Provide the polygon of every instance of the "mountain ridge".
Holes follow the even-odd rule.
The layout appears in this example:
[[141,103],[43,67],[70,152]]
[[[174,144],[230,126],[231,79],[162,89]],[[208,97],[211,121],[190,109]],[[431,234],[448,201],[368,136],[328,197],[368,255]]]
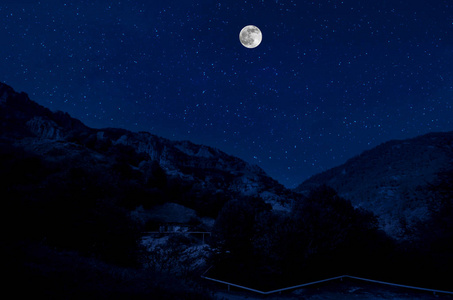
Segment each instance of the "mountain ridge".
[[[146,132],[133,132],[125,129],[115,128],[94,129],[85,125],[80,121],[63,112],[53,112],[29,99],[27,93],[17,93],[11,87],[0,83],[0,94],[1,138],[34,152],[56,158],[55,153],[59,152],[60,157],[69,156],[80,156],[85,153],[84,161],[99,162],[110,162],[109,153],[115,147],[114,155],[120,156],[127,164],[117,167],[130,174],[138,172],[145,178],[150,178],[153,167],[150,162],[157,162],[159,168],[163,169],[167,178],[179,189],[191,190],[199,199],[207,190],[212,191],[204,197],[221,197],[225,194],[260,197],[275,209],[287,212],[291,211],[293,200],[299,197],[269,176],[258,165],[253,165],[213,147],[195,144],[189,141],[174,141]],[[437,173],[450,168],[453,163],[453,131],[444,133],[431,133],[410,139],[389,141],[349,159],[346,163],[313,176],[293,190],[305,196],[309,191],[321,185],[327,185],[335,189],[341,197],[349,200],[356,208],[360,207],[372,212],[379,218],[380,226],[391,236],[398,239],[404,238],[418,224],[430,218],[432,195],[427,187],[436,180]],[[218,209],[225,200],[219,200]],[[167,199],[167,201],[179,201],[174,199]]]
[[[218,149],[208,146],[195,144],[189,141],[174,141],[146,132],[133,132],[125,129],[115,128],[105,128],[97,129],[86,126],[80,120],[73,118],[67,113],[59,111],[53,112],[31,100],[26,93],[17,93],[8,85],[0,83],[0,98],[2,139],[8,139],[15,144],[34,151],[39,150],[42,154],[51,150],[57,143],[62,152],[65,144],[69,153],[73,143],[86,146],[90,149],[99,152],[104,148],[115,146],[131,147],[137,153],[144,156],[142,160],[156,161],[165,171],[168,176],[185,181],[190,181],[190,185],[198,184],[202,188],[219,189],[234,193],[249,195],[262,194],[265,199],[273,205],[282,209],[288,210],[287,199],[279,194],[291,194],[289,190],[265,173],[259,166],[251,164],[239,158],[229,155]],[[281,207],[282,202],[287,203]]]
[[453,169],[453,132],[434,132],[408,139],[400,140],[391,140],[352,158],[343,164],[311,177],[293,190],[303,194],[311,189],[324,184],[333,188],[343,197],[350,200],[355,207],[361,207],[373,212],[379,217],[382,228],[392,236],[400,238],[418,223],[427,220],[430,214],[431,200],[432,196],[429,186],[436,181],[438,172],[447,171]]
[[[412,140],[392,141],[349,160],[347,164],[317,175],[299,187],[298,193],[286,188],[268,176],[262,169],[214,148],[185,141],[172,141],[144,132],[134,132],[117,128],[92,129],[63,112],[53,112],[30,100],[25,93],[16,93],[8,86],[0,84],[0,185],[4,193],[3,210],[7,238],[12,244],[8,257],[15,259],[6,273],[11,273],[21,267],[24,273],[34,277],[36,273],[47,279],[49,290],[59,285],[60,270],[72,274],[75,267],[71,262],[49,275],[47,263],[35,270],[33,261],[39,258],[40,245],[44,245],[50,258],[55,252],[74,251],[76,257],[87,263],[87,272],[96,271],[86,259],[92,257],[121,268],[135,267],[130,281],[138,280],[138,270],[149,272],[158,279],[160,275],[183,276],[186,271],[199,277],[213,262],[215,278],[247,286],[264,288],[294,281],[307,282],[330,276],[332,272],[357,272],[390,279],[395,276],[408,277],[404,283],[427,281],[448,286],[441,274],[451,269],[453,218],[451,180],[453,176],[452,160],[453,138],[450,133],[429,135]],[[168,226],[210,233],[205,250],[196,253],[196,265],[189,266],[179,259],[186,250],[197,248],[202,241],[184,234],[175,238],[157,237],[153,247],[144,248],[144,232],[160,230]],[[28,255],[22,256],[16,248],[29,249]],[[117,283],[111,281],[106,289],[113,290]],[[69,276],[68,282],[80,282],[79,278]]]

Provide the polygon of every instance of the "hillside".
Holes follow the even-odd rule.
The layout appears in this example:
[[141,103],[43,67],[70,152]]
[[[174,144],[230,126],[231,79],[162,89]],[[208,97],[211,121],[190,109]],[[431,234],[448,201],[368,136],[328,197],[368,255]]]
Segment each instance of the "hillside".
[[426,221],[429,217],[436,200],[430,187],[437,182],[439,173],[453,169],[453,131],[443,133],[432,133],[410,139],[389,141],[359,155],[349,160],[344,164],[314,176],[299,185],[295,190],[301,193],[305,193],[317,186],[325,184],[333,188],[343,197],[350,200],[355,207],[361,207],[375,213],[379,218],[380,225],[387,233],[396,238],[406,237],[417,223]]
[[[6,231],[0,249],[8,258],[4,271],[11,276],[11,281],[23,287],[22,291],[50,298],[88,298],[100,295],[132,299],[149,299],[150,295],[162,299],[210,299],[209,293],[199,284],[200,276],[210,267],[208,276],[260,289],[280,288],[346,273],[432,287],[448,287],[450,283],[440,275],[451,269],[453,219],[451,179],[453,175],[452,169],[443,175],[439,172],[451,162],[451,134],[434,134],[408,141],[390,142],[351,160],[344,166],[316,176],[299,189],[305,195],[286,189],[258,167],[214,148],[183,141],[172,141],[147,133],[112,128],[98,129],[90,128],[66,113],[50,111],[4,84],[0,84],[0,185],[3,192],[2,224]],[[406,244],[401,237],[407,236],[411,221],[419,233],[417,242]],[[381,227],[397,239],[392,239],[381,230],[375,216],[367,210],[354,208],[349,199],[358,193],[359,201],[353,201],[354,206],[369,209],[379,215]],[[374,187],[380,191],[372,194],[383,199],[372,201],[362,195]],[[175,227],[182,229],[169,237],[156,230]],[[182,230],[186,229],[205,232],[202,239]],[[405,190],[413,198],[395,197]],[[315,187],[322,184],[334,185],[342,194],[327,186]]]
[[[193,237],[168,239],[169,245],[160,245],[164,256],[158,257],[143,244],[143,232],[157,230],[162,223],[184,223],[200,231],[211,231],[215,221],[224,204],[230,201],[256,201],[275,211],[289,211],[289,204],[295,193],[286,189],[257,166],[213,148],[184,141],[173,141],[145,132],[135,132],[113,128],[98,129],[90,128],[68,114],[59,111],[53,112],[29,99],[28,94],[16,92],[10,87],[0,82],[0,186],[3,192],[2,203],[2,226],[8,229],[0,249],[9,258],[4,272],[19,275],[9,278],[14,285],[21,285],[25,294],[30,291],[48,298],[66,298],[70,294],[75,298],[90,298],[96,295],[124,295],[119,298],[147,298],[151,295],[163,299],[181,299],[181,295],[188,299],[209,299],[209,294],[193,283],[186,285],[180,282],[176,274],[170,273],[168,263],[162,268],[174,251],[184,251],[199,248],[200,241]],[[206,269],[204,258],[196,268],[185,269],[184,274],[189,273],[199,279],[199,272]],[[171,267],[180,266],[180,261],[175,260]],[[56,262],[51,259],[58,255]]]
[[[227,199],[235,195],[248,196],[252,195],[261,197],[277,209],[288,210],[289,196],[293,193],[265,174],[260,167],[251,164],[211,147],[194,144],[188,141],[173,141],[145,132],[131,132],[127,130],[111,128],[99,129],[89,128],[79,121],[62,112],[53,112],[30,100],[26,93],[16,93],[11,87],[0,83],[0,126],[2,143],[14,146],[43,157],[52,161],[73,161],[72,165],[83,164],[83,168],[91,168],[95,165],[119,168],[126,176],[140,184],[153,180],[155,184],[175,186],[174,195],[167,194],[165,202],[178,202],[196,209],[197,204],[191,199],[181,199],[180,195],[189,192],[196,198],[205,198],[209,195],[217,195],[208,200],[212,211],[201,212],[213,217]],[[157,183],[154,172],[160,173],[161,182]]]

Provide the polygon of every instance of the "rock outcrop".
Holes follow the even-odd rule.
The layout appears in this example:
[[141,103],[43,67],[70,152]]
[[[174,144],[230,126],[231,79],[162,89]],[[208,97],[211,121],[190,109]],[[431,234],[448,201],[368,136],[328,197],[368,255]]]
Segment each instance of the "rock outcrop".
[[62,140],[63,136],[62,130],[54,121],[40,117],[34,117],[26,123],[32,133],[41,138],[45,139]]

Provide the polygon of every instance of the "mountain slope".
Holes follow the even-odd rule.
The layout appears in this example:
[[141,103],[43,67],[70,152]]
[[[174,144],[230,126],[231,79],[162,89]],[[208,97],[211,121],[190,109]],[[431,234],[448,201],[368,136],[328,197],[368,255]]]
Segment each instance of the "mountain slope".
[[[111,128],[99,129],[89,128],[79,121],[62,112],[53,112],[32,101],[25,93],[17,93],[10,87],[0,82],[0,138],[6,143],[10,143],[40,155],[63,160],[72,157],[85,157],[86,165],[98,163],[113,163],[111,156],[121,156],[121,160],[127,165],[123,168],[132,168],[128,172],[139,172],[142,181],[150,180],[150,169],[162,168],[164,172],[163,176],[179,188],[183,186],[187,189],[191,189],[194,194],[203,194],[205,190],[216,191],[225,194],[248,196],[258,195],[278,209],[288,210],[288,196],[293,193],[266,174],[260,167],[251,164],[211,147],[194,144],[188,141],[171,141],[146,132],[131,132],[127,130]],[[165,199],[170,202],[178,199]]]
[[[36,292],[33,279],[42,278],[37,285],[47,292],[62,287],[53,298],[64,298],[74,290],[93,289],[101,294],[105,291],[117,291],[118,284],[133,282],[146,288],[130,287],[125,294],[161,295],[175,290],[169,286],[159,292],[144,281],[153,282],[164,273],[173,277],[187,268],[181,264],[176,272],[164,264],[187,250],[192,239],[171,239],[157,251],[145,251],[140,243],[144,231],[156,231],[163,223],[182,223],[199,231],[210,231],[209,244],[213,253],[198,252],[200,257],[209,254],[209,261],[217,261],[215,270],[221,279],[239,279],[239,284],[260,283],[265,287],[294,280],[294,274],[300,272],[300,282],[328,277],[334,273],[352,270],[366,274],[401,274],[425,281],[427,273],[436,284],[442,279],[431,274],[443,274],[451,268],[453,209],[448,203],[453,192],[449,186],[453,172],[443,174],[445,179],[435,182],[437,172],[451,162],[451,134],[435,134],[409,141],[391,142],[351,160],[342,168],[316,176],[300,189],[304,192],[317,184],[330,183],[349,198],[359,194],[354,204],[378,212],[383,227],[397,238],[400,228],[404,233],[404,224],[421,220],[431,213],[430,192],[424,185],[426,181],[434,182],[441,204],[437,214],[420,230],[419,241],[410,249],[403,243],[398,244],[378,229],[376,219],[371,213],[355,209],[332,189],[323,187],[313,191],[306,197],[284,188],[259,168],[211,147],[169,140],[147,133],[110,128],[92,129],[64,113],[51,111],[30,100],[26,94],[14,92],[10,87],[0,83],[0,187],[3,192],[2,219],[6,242],[0,245],[9,258],[6,274],[20,273],[15,281]],[[94,285],[90,276],[86,282],[80,280],[77,266],[83,266],[83,274],[99,274]],[[61,256],[63,264],[56,265],[44,258],[66,253],[67,257]],[[415,195],[414,199],[398,198],[402,186]],[[114,267],[121,278],[102,282]],[[377,191],[373,202],[363,194],[373,190],[373,183]],[[200,265],[191,271],[196,279],[202,273]],[[99,261],[108,264],[104,272],[98,269]],[[152,277],[142,277],[142,269]],[[187,288],[183,288],[181,295],[187,295]]]
[[391,236],[399,238],[406,235],[408,231],[420,221],[425,221],[429,216],[433,198],[429,185],[437,181],[437,173],[452,169],[453,163],[453,132],[431,133],[411,139],[389,141],[359,155],[349,160],[344,164],[312,177],[294,189],[302,194],[313,188],[324,184],[334,188],[343,197],[350,200],[354,206],[363,208],[371,211],[379,217],[381,227]]

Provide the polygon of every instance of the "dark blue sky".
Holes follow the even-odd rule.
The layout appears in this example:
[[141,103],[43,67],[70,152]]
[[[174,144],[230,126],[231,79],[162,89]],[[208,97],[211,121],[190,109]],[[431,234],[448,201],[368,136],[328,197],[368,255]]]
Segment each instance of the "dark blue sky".
[[[17,90],[27,92],[32,99],[53,110],[65,111],[92,127],[120,127],[135,131],[147,131],[170,139],[187,140],[212,146],[260,166],[270,175],[288,187],[293,187],[314,174],[343,163],[351,157],[390,139],[404,139],[429,132],[453,130],[453,1],[431,1],[375,1],[227,0],[154,1],[146,0],[98,1],[71,1],[1,0],[0,5],[0,79]],[[261,45],[254,49],[247,49],[240,44],[238,37],[241,28],[250,24],[258,26],[264,35]]]

